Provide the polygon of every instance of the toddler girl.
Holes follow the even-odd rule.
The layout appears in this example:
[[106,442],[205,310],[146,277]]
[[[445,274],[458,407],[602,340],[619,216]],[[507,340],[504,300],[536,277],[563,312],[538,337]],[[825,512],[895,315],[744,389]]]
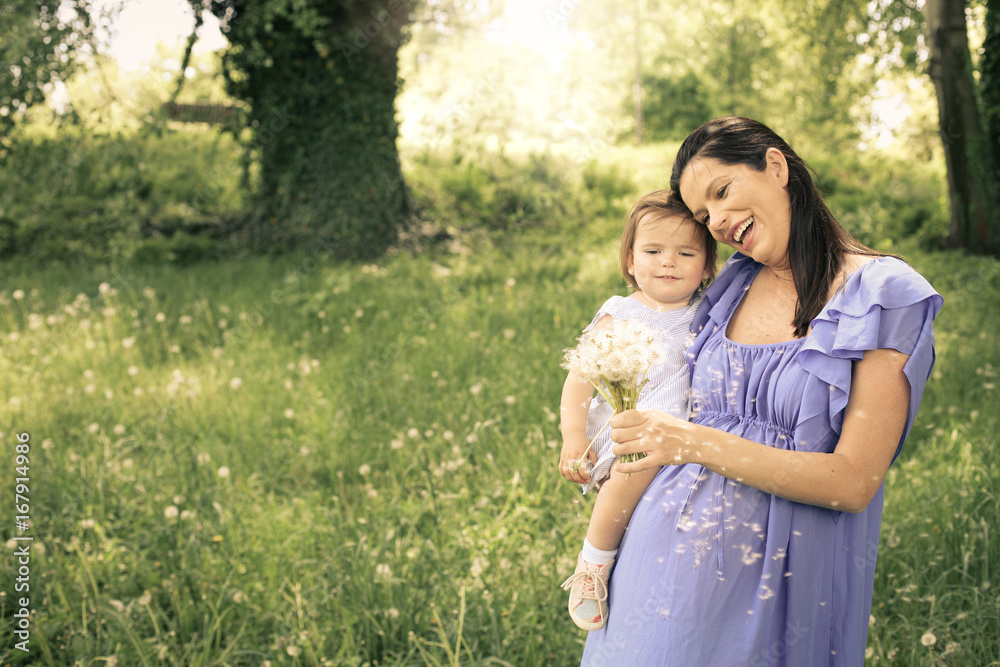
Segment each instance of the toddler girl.
[[[606,301],[586,330],[598,330],[610,325],[612,318],[638,321],[657,332],[663,360],[647,372],[649,380],[639,397],[639,408],[656,408],[686,420],[689,408],[689,371],[684,352],[690,341],[690,325],[701,300],[699,291],[715,276],[716,244],[707,227],[696,222],[680,199],[666,188],[643,196],[633,207],[627,219],[620,243],[620,264],[625,279],[635,291],[628,297],[613,296]],[[560,411],[563,443],[559,469],[566,478],[584,485],[584,493],[596,486],[600,487],[575,573],[561,585],[570,592],[569,609],[573,621],[584,630],[592,631],[604,627],[608,615],[607,584],[617,551],[631,515],[659,467],[627,476],[610,470],[616,456],[611,452],[610,427],[598,434],[612,414],[612,407],[600,396],[593,400],[594,386],[571,370],[563,387]],[[582,466],[572,464],[586,454],[587,459]],[[598,438],[588,450],[592,438]]]

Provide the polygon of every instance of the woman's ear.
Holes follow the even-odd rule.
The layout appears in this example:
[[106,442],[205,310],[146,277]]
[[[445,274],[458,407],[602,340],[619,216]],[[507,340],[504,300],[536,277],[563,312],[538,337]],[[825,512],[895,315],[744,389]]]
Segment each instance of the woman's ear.
[[775,178],[780,187],[786,187],[788,183],[789,172],[787,162],[783,153],[779,150],[775,148],[768,148],[765,154],[765,169],[769,175]]

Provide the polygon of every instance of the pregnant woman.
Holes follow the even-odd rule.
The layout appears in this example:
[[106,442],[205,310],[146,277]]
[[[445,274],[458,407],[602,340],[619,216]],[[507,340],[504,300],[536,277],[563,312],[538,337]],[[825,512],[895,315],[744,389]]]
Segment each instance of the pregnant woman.
[[631,519],[612,575],[608,625],[588,635],[583,665],[729,666],[859,666],[864,660],[883,503],[883,479],[911,428],[934,360],[933,320],[943,300],[924,279],[900,259],[882,255],[853,239],[830,214],[801,158],[769,128],[748,118],[726,117],[705,124],[685,139],[674,164],[670,185],[717,240],[737,250],[708,291],[691,328],[699,334],[689,352],[692,375],[690,423],[654,410],[626,411],[612,421],[616,455],[645,452],[645,459],[615,466],[626,474],[662,465]]

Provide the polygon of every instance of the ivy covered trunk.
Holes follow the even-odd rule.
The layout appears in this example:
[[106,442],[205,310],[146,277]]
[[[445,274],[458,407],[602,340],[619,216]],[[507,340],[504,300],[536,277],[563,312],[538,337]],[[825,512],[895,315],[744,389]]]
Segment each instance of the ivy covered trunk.
[[257,204],[249,228],[257,245],[279,249],[314,248],[331,252],[335,257],[364,259],[378,256],[397,239],[397,231],[411,212],[396,145],[398,126],[395,116],[395,99],[399,88],[397,56],[413,2],[392,0],[387,3],[316,0],[228,0],[212,3],[212,10],[220,17],[232,46],[223,57],[231,92],[248,103],[253,139],[251,146],[253,161],[258,165]]

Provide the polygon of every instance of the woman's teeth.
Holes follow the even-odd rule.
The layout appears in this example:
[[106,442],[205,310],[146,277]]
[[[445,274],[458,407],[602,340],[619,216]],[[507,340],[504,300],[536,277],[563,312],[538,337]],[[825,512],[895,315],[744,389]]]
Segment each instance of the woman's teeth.
[[754,218],[755,217],[751,216],[737,229],[734,235],[734,240],[738,243],[742,241],[743,236],[748,229],[754,222]]

